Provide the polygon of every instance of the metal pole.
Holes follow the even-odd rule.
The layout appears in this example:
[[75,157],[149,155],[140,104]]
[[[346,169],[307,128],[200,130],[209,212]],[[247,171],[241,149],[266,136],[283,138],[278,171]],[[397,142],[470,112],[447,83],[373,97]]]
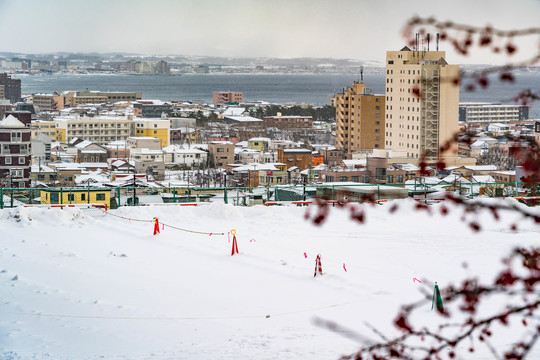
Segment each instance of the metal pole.
[[225,178],[224,183],[224,200],[225,204],[228,204],[227,189],[227,176],[225,173],[224,180]]

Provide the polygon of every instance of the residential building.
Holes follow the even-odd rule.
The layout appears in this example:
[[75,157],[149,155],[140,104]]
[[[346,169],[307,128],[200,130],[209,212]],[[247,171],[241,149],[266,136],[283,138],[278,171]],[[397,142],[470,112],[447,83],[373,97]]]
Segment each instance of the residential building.
[[8,99],[1,99],[0,97],[0,119],[2,119],[5,117],[5,113],[12,110],[12,105]]
[[12,79],[11,76],[6,73],[0,73],[0,86],[3,86],[4,90],[4,94],[3,98],[9,100],[13,104],[21,101],[21,79]]
[[172,111],[172,104],[158,100],[139,100],[133,103],[133,112],[134,116],[138,117],[147,118],[161,118],[163,113],[169,115]]
[[299,149],[293,148],[284,149],[280,148],[278,151],[278,162],[286,164],[287,168],[294,166],[296,166],[302,169],[308,169],[311,163],[312,151],[308,149]]
[[243,93],[241,92],[230,92],[218,91],[214,91],[213,94],[213,104],[225,104],[242,103],[243,101]]
[[[405,151],[408,157],[417,158],[424,156],[429,161],[435,161],[441,156],[445,158],[457,157],[457,143],[453,140],[458,131],[459,109],[459,65],[450,65],[445,61],[445,51],[412,51],[407,46],[399,51],[388,51],[386,57],[386,87],[385,148]],[[442,145],[449,145],[449,150],[442,154],[438,153]]]
[[32,187],[37,186],[36,182],[43,183],[47,185],[54,185],[56,178],[56,170],[42,164],[36,163],[31,166],[31,175]]
[[272,163],[268,164],[264,164],[258,167],[258,176],[259,180],[258,182],[258,186],[272,186],[286,184],[288,179],[287,165],[282,163]]
[[38,134],[44,134],[50,137],[51,141],[56,141],[56,122],[52,120],[51,121],[39,120],[32,120],[31,124],[32,134],[32,138],[36,138]]
[[200,131],[196,129],[192,128],[170,128],[170,141],[172,144],[195,143],[199,142],[200,135]]
[[520,104],[506,105],[495,103],[459,103],[459,121],[463,121],[469,126],[485,127],[492,123],[507,123],[528,120],[529,116],[529,106]]
[[148,174],[153,176],[155,180],[163,180],[165,177],[165,160],[164,156],[165,154],[163,150],[152,150],[144,148],[138,148],[136,149],[131,149],[130,154],[130,160],[134,161],[135,171],[137,173],[141,173]]
[[57,94],[33,94],[31,97],[33,104],[38,107],[39,112],[54,112],[59,111],[64,109],[64,97],[56,93]]
[[393,164],[388,164],[388,159],[376,157],[366,157],[365,166],[345,167],[340,169],[324,170],[319,171],[319,178],[323,180],[323,182],[355,182],[377,184],[404,184],[406,180],[407,171],[398,167]]
[[4,85],[0,85],[0,99],[5,99],[5,87]]
[[324,160],[324,164],[331,166],[336,166],[345,158],[344,154],[345,154],[343,149],[339,149],[334,147],[328,147],[324,148],[320,148],[319,153],[323,156]]
[[127,148],[146,148],[152,150],[162,150],[161,141],[159,138],[151,137],[146,137],[140,136],[142,137],[128,137],[125,144]]
[[84,140],[88,140],[97,144],[104,145],[112,141],[125,140],[130,136],[132,123],[133,123],[132,117],[128,116],[97,116],[93,117],[81,116],[68,116],[66,117],[58,117],[54,119],[56,126],[56,140],[60,142],[66,143],[75,138],[79,138]]
[[352,86],[346,89],[341,93],[336,95],[333,100],[336,111],[336,134],[335,143],[337,148],[342,149],[345,153],[362,152],[374,149],[381,149],[385,147],[385,95],[374,95],[371,90],[363,83],[355,82]]
[[175,148],[172,152],[173,157],[172,162],[175,165],[179,165],[185,168],[196,168],[205,167],[207,163],[208,152],[198,149],[193,148],[189,149]]
[[0,186],[5,187],[30,187],[31,160],[31,132],[30,127],[13,115],[9,115],[0,122]]
[[271,140],[268,138],[252,138],[248,140],[248,149],[262,151],[268,151]]
[[232,142],[226,141],[213,141],[208,143],[209,157],[209,161],[210,167],[214,167],[223,168],[228,164],[234,163],[235,157],[235,151],[234,153],[235,146]]
[[31,149],[32,161],[33,163],[40,162],[47,162],[51,161],[51,144],[52,142],[50,137],[47,134],[39,133],[34,137],[31,137]]
[[286,115],[282,115],[279,113],[275,116],[269,116],[263,118],[264,123],[263,123],[265,127],[274,127],[280,129],[305,128],[313,128],[313,120],[312,116],[300,116]]
[[66,106],[74,107],[79,105],[90,104],[109,103],[125,101],[136,101],[142,99],[142,92],[110,92],[94,91],[90,91],[87,89],[84,91],[68,92],[62,93],[65,98],[65,102]]
[[168,119],[154,118],[136,118],[134,121],[134,125],[133,129],[134,131],[132,135],[136,137],[150,137],[159,139],[161,141],[161,145],[160,149],[169,145],[170,141],[170,122]]

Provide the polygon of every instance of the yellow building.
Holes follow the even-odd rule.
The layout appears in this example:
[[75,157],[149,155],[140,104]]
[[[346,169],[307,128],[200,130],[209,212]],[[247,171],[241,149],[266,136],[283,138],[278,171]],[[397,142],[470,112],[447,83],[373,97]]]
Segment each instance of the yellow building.
[[252,138],[248,140],[248,149],[260,151],[268,151],[271,141],[269,138],[258,137],[260,138]]
[[439,154],[439,147],[448,142],[452,142],[453,136],[458,133],[459,109],[459,65],[448,65],[445,60],[445,51],[412,51],[407,46],[399,51],[388,51],[386,57],[386,106],[385,147],[406,152],[408,157],[420,158],[425,154],[427,160],[432,161],[436,160],[440,155],[446,158],[457,158],[457,144],[444,154]]
[[337,94],[333,100],[336,111],[336,148],[342,149],[347,153],[360,152],[384,148],[385,140],[385,95],[374,95],[371,90],[363,83],[355,82],[352,86],[344,90],[342,94]]
[[269,163],[267,164],[263,164],[258,168],[259,186],[270,186],[286,184],[287,182],[287,165],[282,163]]
[[66,189],[51,189],[42,189],[40,193],[41,204],[53,205],[54,204],[103,204],[110,208],[110,189],[105,189],[101,190],[93,189],[74,188]]
[[31,123],[32,134],[32,138],[36,139],[38,133],[42,133],[48,135],[51,139],[52,142],[57,141],[56,138],[56,123],[53,121],[33,120]]
[[133,122],[132,117],[128,116],[98,116],[94,117],[78,116],[70,116],[66,117],[59,117],[54,119],[56,126],[56,141],[66,143],[76,137],[84,140],[88,140],[100,145],[104,145],[113,141],[126,140],[130,135]]
[[156,118],[138,118],[134,120],[134,132],[133,136],[138,137],[150,137],[157,138],[161,140],[161,148],[168,146],[170,142],[170,121],[166,119]]

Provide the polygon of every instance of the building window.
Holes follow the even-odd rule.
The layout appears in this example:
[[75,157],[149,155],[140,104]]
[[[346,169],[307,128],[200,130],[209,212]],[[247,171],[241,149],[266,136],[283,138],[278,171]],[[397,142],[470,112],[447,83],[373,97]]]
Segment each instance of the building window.
[[359,177],[357,176],[351,176],[351,181],[354,182],[359,182]]
[[74,194],[68,194],[68,200],[69,202],[73,202],[74,200]]
[[86,194],[84,193],[81,194],[81,199],[82,201],[86,201]]
[[387,182],[389,183],[393,183],[393,175],[388,175],[387,178]]
[[379,180],[385,180],[386,178],[386,168],[376,168],[376,179]]
[[340,176],[339,178],[339,182],[346,182],[348,181],[347,176]]
[[103,193],[99,193],[97,194],[96,195],[96,200],[99,201],[105,201],[105,194]]
[[334,182],[334,176],[331,176],[327,175],[326,177],[326,181],[329,182]]
[[25,158],[23,157],[19,157],[19,159],[18,163],[21,164],[25,164]]
[[370,181],[370,176],[368,175],[364,175],[362,178],[362,182],[365,183],[369,183]]
[[12,132],[11,133],[11,142],[15,142],[15,143],[23,141],[22,140],[22,132],[20,131],[14,131]]
[[403,182],[403,175],[397,175],[396,178],[396,180],[398,184],[402,184]]
[[5,158],[5,164],[8,165],[12,164],[12,159],[10,157],[6,157],[8,158]]

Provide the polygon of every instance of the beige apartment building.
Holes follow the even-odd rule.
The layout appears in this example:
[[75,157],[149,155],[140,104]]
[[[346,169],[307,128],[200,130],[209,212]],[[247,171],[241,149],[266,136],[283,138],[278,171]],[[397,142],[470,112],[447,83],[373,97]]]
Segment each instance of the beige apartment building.
[[439,148],[444,144],[452,141],[453,136],[458,133],[459,107],[459,65],[448,65],[445,59],[445,51],[412,51],[407,46],[399,51],[388,51],[386,58],[386,83],[385,148],[404,151],[411,158],[421,158],[424,153],[428,161],[434,161],[440,156],[448,159],[457,157],[457,143],[453,143],[450,149],[443,154],[439,154]]
[[92,91],[87,90],[83,91],[75,91],[62,93],[65,99],[65,105],[67,106],[74,107],[80,105],[90,104],[109,103],[119,102],[126,101],[134,101],[142,99],[142,92],[110,92]]
[[40,112],[50,112],[59,111],[64,109],[64,97],[58,94],[32,94],[32,103],[37,106]]
[[130,136],[133,120],[131,116],[98,116],[94,117],[78,116],[71,116],[67,117],[59,117],[54,119],[56,126],[56,140],[60,142],[65,143],[76,137],[84,140],[88,140],[100,145],[104,145],[113,141],[125,140]]
[[385,147],[385,95],[374,95],[371,90],[363,83],[355,82],[352,86],[346,89],[341,93],[336,95],[333,101],[336,108],[336,134],[335,147],[348,153],[369,151],[375,149],[381,149]]

